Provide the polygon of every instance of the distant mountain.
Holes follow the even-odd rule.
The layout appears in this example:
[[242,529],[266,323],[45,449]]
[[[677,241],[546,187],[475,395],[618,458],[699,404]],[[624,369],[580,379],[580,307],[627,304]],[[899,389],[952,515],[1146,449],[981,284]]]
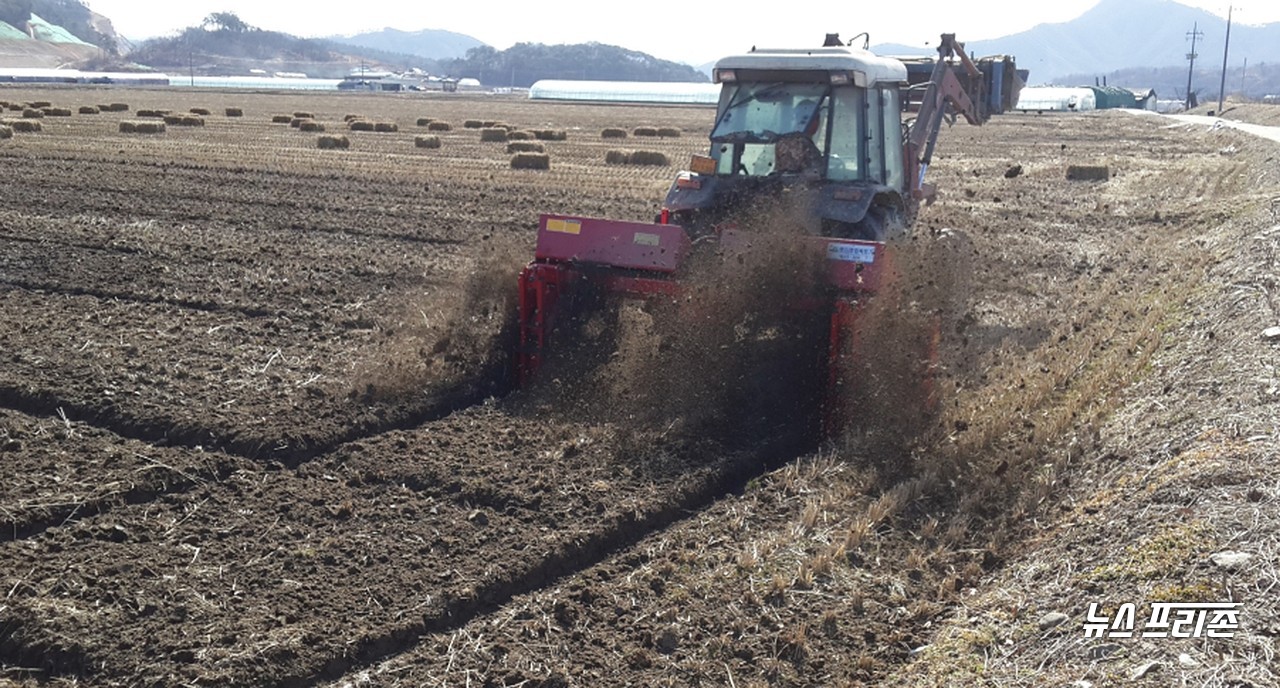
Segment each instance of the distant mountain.
[[659,59],[644,53],[615,46],[596,43],[561,45],[549,45],[534,43],[519,43],[506,50],[499,51],[487,45],[469,50],[464,58],[440,63],[442,67],[450,76],[475,78],[485,85],[527,87],[542,79],[679,82],[709,82],[709,77],[690,65]]
[[[1153,68],[1186,66],[1190,43],[1186,36],[1196,25],[1203,35],[1196,45],[1200,65],[1221,64],[1226,32],[1226,20],[1206,11],[1167,0],[1104,0],[1072,22],[1043,24],[1021,33],[996,39],[968,41],[965,48],[976,55],[1007,54],[1016,56],[1019,67],[1031,70],[1030,84],[1064,83],[1062,78],[1069,75],[1101,75],[1127,68],[1144,67]],[[1237,23],[1231,27],[1231,64],[1239,66],[1247,56],[1250,64],[1280,61],[1280,22],[1258,27]],[[874,52],[890,55],[929,54],[933,51],[927,47],[885,44],[872,47]]]
[[384,69],[435,68],[434,62],[420,57],[339,44],[323,39],[306,39],[279,32],[263,30],[247,25],[232,13],[213,13],[201,26],[187,28],[176,36],[147,40],[130,53],[130,60],[161,70],[192,70],[202,75],[243,74],[252,69],[263,69],[269,72],[295,72],[314,77],[339,78],[357,68]]
[[391,28],[386,28],[380,31],[369,32],[348,36],[337,36],[327,39],[335,43],[362,47],[386,52],[413,55],[434,60],[454,59],[464,57],[468,50],[486,45],[479,40],[467,35],[444,30],[431,29],[409,32]]
[[91,11],[78,0],[0,0],[0,67],[58,67],[84,64],[88,61],[116,55],[121,41],[108,19]]

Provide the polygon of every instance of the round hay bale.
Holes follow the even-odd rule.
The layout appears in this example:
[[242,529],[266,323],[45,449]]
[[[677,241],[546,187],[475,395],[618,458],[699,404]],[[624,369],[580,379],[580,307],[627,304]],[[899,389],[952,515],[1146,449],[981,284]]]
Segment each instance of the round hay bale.
[[375,131],[375,123],[367,120],[357,119],[358,120],[353,120],[348,123],[348,128],[352,131]]
[[682,134],[680,129],[672,127],[661,127],[657,129],[657,134],[659,137],[670,138],[679,138]]
[[543,153],[521,152],[514,155],[511,159],[510,164],[513,169],[549,170],[550,166],[550,155]]
[[668,158],[664,153],[656,151],[647,151],[641,150],[632,152],[629,157],[628,164],[635,165],[662,166],[666,166],[670,164]]
[[22,117],[30,119],[37,119],[45,117],[45,112],[42,110],[31,108],[23,110]]
[[119,124],[119,131],[122,133],[135,133],[136,129],[136,123],[132,121],[120,121]]
[[51,117],[69,117],[73,114],[71,109],[67,108],[46,107],[42,109],[45,115]]
[[33,119],[24,119],[20,120],[10,121],[6,123],[14,132],[21,133],[37,133],[42,131],[42,123]]
[[606,164],[619,165],[624,165],[629,163],[631,153],[629,151],[617,150],[610,150],[606,152],[605,160]]
[[618,128],[607,128],[601,131],[601,137],[607,139],[623,139],[627,138],[627,133],[624,129]]
[[532,140],[535,138],[533,133],[529,131],[517,130],[508,131],[508,139],[512,141],[525,141]]
[[427,125],[428,131],[437,131],[444,132],[451,131],[452,127],[450,123],[442,121],[433,121]]
[[305,132],[325,132],[325,124],[311,120],[303,120],[299,126],[300,131]]
[[201,116],[208,116],[212,113],[208,108],[196,107],[189,110],[190,114]]
[[545,152],[544,144],[534,141],[516,141],[508,144],[507,149],[507,154],[519,153],[523,152],[540,153]]
[[272,118],[272,123],[284,124],[288,124],[292,122],[294,118],[290,115],[274,115]]
[[317,138],[317,144],[320,149],[346,149],[350,147],[350,141],[345,135],[323,135]]
[[82,106],[78,108],[78,113],[85,115],[100,114],[100,108],[96,106]]
[[295,119],[315,119],[314,114],[307,112],[300,111],[292,113]]
[[546,129],[542,130],[536,130],[533,132],[536,139],[548,141],[563,141],[567,140],[567,132],[563,130],[555,130]]
[[431,135],[427,136],[415,136],[415,147],[420,148],[433,149],[437,149],[441,147],[441,141],[438,136]]
[[485,127],[484,123],[480,120],[465,120],[463,127],[469,129],[481,129]]
[[426,127],[430,125],[434,120],[433,118],[425,117],[417,118],[416,125],[420,127]]
[[393,122],[376,122],[374,125],[374,131],[378,132],[389,133],[398,132],[398,124]]
[[8,139],[13,137],[13,129],[7,126],[0,125],[0,139]]
[[500,142],[505,143],[508,139],[508,132],[505,128],[491,127],[480,130],[480,140],[483,142]]
[[243,117],[243,110],[240,108],[233,107],[229,107],[225,109],[225,117]]
[[354,120],[364,119],[363,115],[353,114],[348,114],[344,116],[344,122],[348,123]]
[[640,126],[633,129],[632,135],[636,137],[658,137],[658,131],[656,128],[648,126]]

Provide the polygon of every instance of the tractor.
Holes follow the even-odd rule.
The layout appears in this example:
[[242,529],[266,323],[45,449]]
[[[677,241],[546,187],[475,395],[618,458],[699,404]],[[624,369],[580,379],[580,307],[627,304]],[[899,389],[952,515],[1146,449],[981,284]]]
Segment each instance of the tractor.
[[[680,299],[688,289],[688,273],[699,254],[712,249],[724,257],[753,245],[748,218],[786,199],[793,209],[784,221],[796,225],[795,239],[816,257],[818,277],[794,286],[793,308],[819,316],[824,333],[813,355],[820,359],[818,382],[792,381],[818,391],[822,433],[834,436],[857,414],[858,398],[848,359],[862,356],[860,320],[868,303],[896,277],[889,246],[908,235],[921,203],[932,202],[936,189],[924,181],[942,123],[960,117],[977,126],[1015,104],[1023,77],[1009,57],[971,59],[952,34],[943,34],[936,58],[897,59],[879,56],[829,35],[821,48],[761,49],[720,59],[713,75],[722,88],[710,137],[709,155],[696,155],[674,181],[653,223],[550,214],[540,216],[535,257],[519,275],[519,347],[515,356],[516,385],[529,386],[555,352],[559,334],[605,297],[657,301]],[[921,403],[936,403],[930,369],[937,366],[937,328],[919,348]]]

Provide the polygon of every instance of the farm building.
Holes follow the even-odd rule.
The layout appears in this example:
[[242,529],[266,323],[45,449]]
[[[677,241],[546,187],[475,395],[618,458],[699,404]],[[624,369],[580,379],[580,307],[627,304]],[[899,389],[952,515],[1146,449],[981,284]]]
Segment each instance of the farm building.
[[720,87],[714,84],[678,82],[631,82],[572,80],[541,80],[531,85],[528,96],[532,99],[612,102],[629,102],[713,105],[718,102]]
[[1022,89],[1016,108],[1017,110],[1042,112],[1049,111],[1080,111],[1093,110],[1097,108],[1095,91],[1092,87],[1078,88],[1056,87],[1028,87]]

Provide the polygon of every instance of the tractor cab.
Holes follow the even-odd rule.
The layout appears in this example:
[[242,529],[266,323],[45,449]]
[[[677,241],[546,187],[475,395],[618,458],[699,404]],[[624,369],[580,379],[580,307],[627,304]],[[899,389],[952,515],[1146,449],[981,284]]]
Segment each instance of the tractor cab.
[[900,90],[908,81],[904,64],[851,47],[837,46],[798,50],[757,50],[718,61],[714,74],[722,89],[710,138],[710,156],[694,158],[690,172],[679,176],[664,203],[671,221],[698,235],[743,209],[742,200],[764,197],[774,190],[804,188],[812,197],[808,222],[825,236],[880,240],[904,225],[906,191]]

